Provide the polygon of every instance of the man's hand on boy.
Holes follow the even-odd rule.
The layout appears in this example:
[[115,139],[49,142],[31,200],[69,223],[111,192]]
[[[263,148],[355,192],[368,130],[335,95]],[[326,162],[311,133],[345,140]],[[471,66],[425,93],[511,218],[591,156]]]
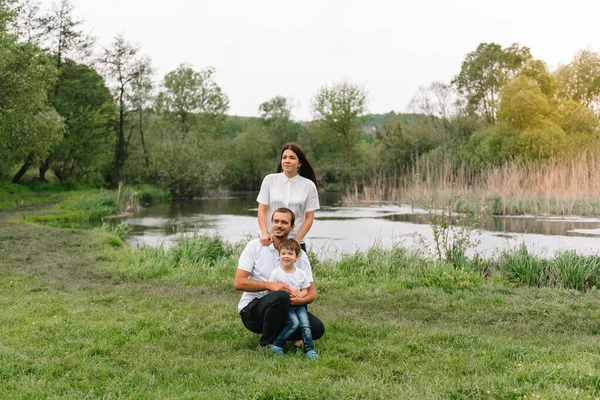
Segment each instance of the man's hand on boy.
[[307,304],[305,297],[290,297],[290,306],[296,306],[303,305]]
[[280,282],[269,282],[268,292],[272,292],[280,290],[284,290],[290,294],[290,298],[300,298],[302,294],[298,290],[291,287],[284,283]]
[[281,282],[269,282],[269,284],[268,288],[269,292],[274,292],[279,290],[283,290],[291,294],[291,290],[295,290],[291,288],[286,284]]

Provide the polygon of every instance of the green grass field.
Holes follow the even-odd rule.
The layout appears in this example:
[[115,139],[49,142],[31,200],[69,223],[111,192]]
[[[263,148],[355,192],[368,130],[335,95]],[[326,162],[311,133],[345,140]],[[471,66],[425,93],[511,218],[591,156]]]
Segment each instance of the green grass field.
[[[515,253],[513,263],[503,260],[483,270],[474,264],[460,267],[424,260],[404,249],[375,250],[313,265],[320,298],[309,308],[325,322],[326,335],[315,344],[320,360],[306,360],[294,349],[281,358],[255,351],[257,336],[244,329],[235,310],[240,294],[233,291],[232,282],[240,247],[224,244],[217,238],[194,237],[171,249],[131,249],[104,228],[86,229],[58,228],[34,222],[28,216],[51,213],[62,205],[42,201],[30,206],[4,207],[0,219],[0,398],[29,399],[81,398],[98,399],[543,399],[600,399],[600,292],[593,285],[581,291],[547,280],[528,286],[522,277],[509,275],[521,265],[531,268],[537,260]],[[551,263],[537,262],[546,273]]]

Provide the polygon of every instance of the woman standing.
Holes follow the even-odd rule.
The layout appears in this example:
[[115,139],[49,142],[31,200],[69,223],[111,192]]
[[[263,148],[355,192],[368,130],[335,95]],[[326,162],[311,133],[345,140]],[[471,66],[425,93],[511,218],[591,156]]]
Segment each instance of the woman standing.
[[284,145],[277,169],[277,173],[267,175],[263,180],[257,200],[258,204],[258,220],[261,234],[260,243],[267,246],[272,242],[271,233],[271,218],[274,211],[280,207],[287,207],[295,213],[295,227],[288,237],[299,242],[303,250],[307,251],[303,240],[314,222],[314,212],[320,208],[316,182],[316,175],[302,148],[294,143]]

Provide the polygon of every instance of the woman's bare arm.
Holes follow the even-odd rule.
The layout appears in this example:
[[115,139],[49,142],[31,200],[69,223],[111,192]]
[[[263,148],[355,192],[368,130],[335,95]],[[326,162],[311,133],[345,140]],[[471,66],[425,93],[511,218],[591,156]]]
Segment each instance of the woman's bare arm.
[[299,242],[300,244],[307,233],[308,233],[312,226],[314,220],[314,216],[315,212],[314,211],[310,211],[305,213],[305,217],[304,222],[301,228],[295,238],[295,240]]
[[264,204],[259,203],[258,208],[258,221],[261,233],[260,242],[263,245],[269,245],[273,240],[268,231],[267,226],[267,218],[268,206]]

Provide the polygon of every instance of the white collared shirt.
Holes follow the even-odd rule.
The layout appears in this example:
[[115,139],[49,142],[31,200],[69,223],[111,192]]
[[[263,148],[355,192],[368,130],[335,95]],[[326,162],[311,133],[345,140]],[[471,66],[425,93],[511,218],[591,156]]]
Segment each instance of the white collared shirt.
[[283,173],[271,174],[267,175],[263,180],[260,191],[257,198],[258,203],[268,206],[267,217],[267,226],[268,232],[272,234],[272,228],[271,219],[274,212],[277,208],[284,207],[289,208],[295,215],[295,226],[292,232],[287,236],[294,239],[304,223],[306,212],[314,211],[320,208],[318,193],[315,184],[310,180],[299,175],[289,178]]
[[[238,269],[246,271],[250,273],[248,279],[256,281],[268,282],[272,272],[279,266],[279,253],[272,243],[268,246],[261,245],[259,239],[254,239],[247,244],[240,257],[238,263]],[[268,292],[267,290],[255,292],[243,292],[242,296],[238,305],[238,313],[249,303],[254,299],[265,296]],[[306,274],[309,282],[313,282],[312,270],[308,258],[303,251],[301,256],[296,262],[295,266]]]

